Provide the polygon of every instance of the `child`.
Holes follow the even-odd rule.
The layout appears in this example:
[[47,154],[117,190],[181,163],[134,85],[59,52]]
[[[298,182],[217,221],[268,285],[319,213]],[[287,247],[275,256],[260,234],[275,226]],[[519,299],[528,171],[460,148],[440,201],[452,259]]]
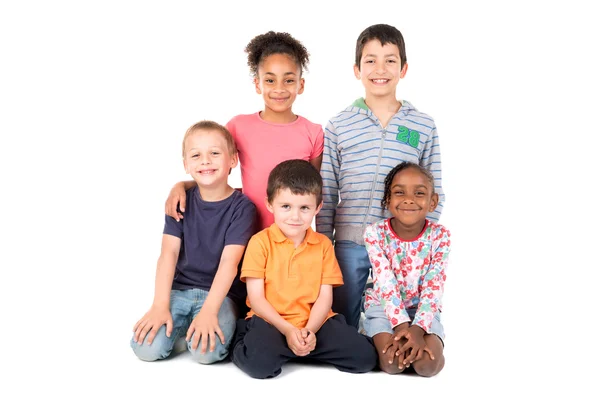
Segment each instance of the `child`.
[[[287,33],[278,33],[271,31],[251,39],[245,50],[248,55],[248,64],[253,75],[256,92],[263,96],[265,106],[263,111],[248,115],[239,115],[230,120],[226,125],[234,137],[239,153],[243,191],[257,207],[260,229],[268,228],[273,222],[273,217],[265,205],[265,196],[268,176],[271,170],[280,162],[291,159],[306,159],[319,170],[323,151],[323,131],[321,126],[293,113],[292,106],[296,98],[304,89],[304,80],[301,76],[309,61],[309,54],[303,45]],[[180,183],[172,189],[166,204],[166,213],[178,220],[182,217],[177,211],[177,204],[184,211],[186,206],[184,193],[194,182]]]
[[441,186],[441,174],[440,151],[436,127],[432,118],[418,111],[408,101],[396,99],[396,86],[407,70],[406,55],[403,37],[395,27],[381,24],[369,27],[361,33],[357,41],[354,72],[365,88],[365,98],[360,98],[329,121],[326,130],[322,170],[324,206],[316,220],[316,230],[335,240],[335,251],[346,284],[334,291],[333,310],[344,314],[349,324],[358,327],[363,293],[371,267],[363,242],[363,233],[366,226],[386,216],[386,211],[377,200],[383,191],[383,178],[400,161],[411,161],[426,167],[434,176],[435,187],[440,199],[438,206],[429,216],[434,222],[439,219],[444,199]]
[[441,302],[446,275],[445,271],[450,250],[450,232],[441,225],[427,220],[427,213],[435,210],[438,204],[438,196],[434,188],[434,177],[426,168],[410,162],[403,162],[390,171],[385,179],[382,206],[391,212],[392,217],[368,226],[363,237],[373,270],[373,287],[366,291],[364,328],[368,336],[373,337],[379,356],[380,369],[391,374],[400,373],[411,365],[420,376],[434,376],[444,367],[443,345],[444,331],[440,320]]
[[314,216],[322,207],[322,180],[318,172],[309,162],[302,160],[288,160],[276,166],[269,176],[267,190],[267,207],[274,217],[274,224],[253,236],[249,242],[242,269],[241,279],[247,283],[248,305],[251,309],[245,320],[238,321],[236,337],[233,345],[232,360],[241,369],[254,378],[267,378],[279,375],[283,364],[292,359],[300,357],[334,365],[338,370],[355,373],[368,372],[376,366],[377,356],[371,341],[348,325],[342,315],[337,315],[331,310],[332,298],[332,287],[343,284],[341,272],[335,258],[332,244],[326,237],[312,230],[310,226]]
[[233,140],[226,128],[212,121],[202,121],[188,128],[183,141],[183,160],[185,169],[198,184],[186,192],[187,208],[184,220],[179,222],[166,215],[161,252],[157,267],[154,302],[151,308],[135,325],[131,346],[138,357],[146,362],[167,358],[178,338],[184,337],[195,361],[204,364],[210,364],[224,359],[228,354],[228,348],[233,336],[238,315],[238,306],[245,297],[245,288],[237,276],[247,242],[255,231],[255,207],[247,197],[229,186],[227,180],[230,170],[238,164],[237,151]]

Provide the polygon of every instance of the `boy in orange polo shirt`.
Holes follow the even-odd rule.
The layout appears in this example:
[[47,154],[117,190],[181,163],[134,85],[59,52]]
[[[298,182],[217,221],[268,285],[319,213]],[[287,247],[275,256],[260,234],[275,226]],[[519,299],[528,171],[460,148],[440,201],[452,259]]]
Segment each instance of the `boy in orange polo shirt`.
[[267,207],[274,217],[274,224],[253,236],[248,244],[242,267],[241,280],[246,282],[250,310],[245,320],[238,321],[236,336],[234,340],[232,355],[233,362],[246,373],[255,378],[270,378],[280,374],[282,365],[292,359],[300,357],[334,365],[337,369],[345,372],[360,373],[371,371],[376,365],[378,357],[371,340],[346,323],[344,316],[331,312],[333,287],[343,285],[342,275],[334,254],[332,243],[326,236],[316,232],[310,226],[314,217],[322,207],[322,179],[319,173],[307,160],[289,160],[278,164],[269,175],[267,189]]

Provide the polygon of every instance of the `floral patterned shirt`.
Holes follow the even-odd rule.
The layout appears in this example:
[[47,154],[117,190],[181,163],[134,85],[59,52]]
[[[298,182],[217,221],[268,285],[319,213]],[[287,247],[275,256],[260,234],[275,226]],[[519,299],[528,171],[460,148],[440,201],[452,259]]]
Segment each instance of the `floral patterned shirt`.
[[450,250],[450,232],[441,225],[427,220],[424,229],[418,237],[410,241],[401,240],[393,230],[389,218],[370,225],[366,228],[364,235],[365,244],[372,267],[373,288],[367,290],[365,300],[365,310],[374,305],[382,305],[393,327],[411,320],[406,309],[417,308],[412,324],[420,326],[429,334],[435,313],[441,310],[441,303],[446,273],[447,261]]

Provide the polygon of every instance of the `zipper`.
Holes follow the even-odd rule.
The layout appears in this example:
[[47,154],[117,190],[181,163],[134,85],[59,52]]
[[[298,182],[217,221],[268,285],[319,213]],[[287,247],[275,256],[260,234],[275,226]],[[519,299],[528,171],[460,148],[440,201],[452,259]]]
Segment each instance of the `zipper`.
[[362,225],[362,232],[364,232],[371,209],[374,195],[374,190],[376,186],[378,178],[379,168],[380,170],[381,159],[383,151],[387,130],[381,126],[381,124],[378,120],[378,123],[381,128],[381,140],[379,152],[376,169],[372,184],[370,191],[369,205]]

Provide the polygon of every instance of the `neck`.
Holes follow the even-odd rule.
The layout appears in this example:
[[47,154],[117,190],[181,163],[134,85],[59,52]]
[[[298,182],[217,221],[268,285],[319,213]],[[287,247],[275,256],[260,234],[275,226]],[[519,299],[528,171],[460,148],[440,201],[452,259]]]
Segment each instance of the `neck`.
[[298,117],[293,113],[291,109],[289,109],[284,112],[276,112],[271,109],[267,107],[265,110],[261,111],[260,114],[261,119],[267,122],[280,123],[284,124],[294,122]]
[[380,113],[387,114],[391,113],[395,114],[400,108],[402,104],[398,99],[397,101],[395,94],[386,97],[370,96],[367,95],[365,98],[365,102],[371,111],[377,115]]
[[303,235],[300,237],[298,237],[291,240],[295,243],[294,244],[295,248],[299,247],[301,245],[305,238],[307,233],[306,234],[306,230]]
[[233,193],[234,189],[227,185],[215,188],[211,187],[203,187],[198,185],[199,190],[202,200],[210,202],[214,202],[226,199]]
[[406,241],[411,241],[417,238],[422,231],[425,227],[427,221],[410,226],[402,225],[397,218],[391,218],[391,224],[392,228],[398,237]]

